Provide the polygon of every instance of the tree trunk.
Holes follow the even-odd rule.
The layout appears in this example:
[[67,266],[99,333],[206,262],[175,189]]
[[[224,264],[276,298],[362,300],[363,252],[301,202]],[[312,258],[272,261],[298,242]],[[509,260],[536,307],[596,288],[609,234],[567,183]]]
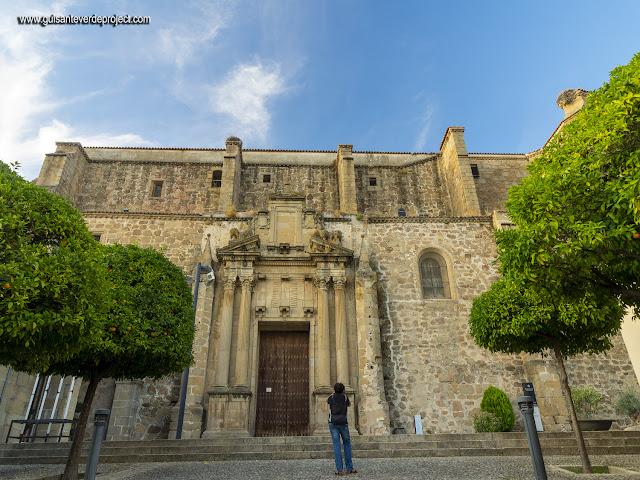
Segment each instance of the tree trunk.
[[552,339],[555,357],[561,373],[561,381],[566,393],[566,397],[572,421],[572,424],[575,435],[583,469],[583,473],[587,474],[591,474],[592,470],[581,429],[577,417],[573,403],[567,375],[563,359],[563,355],[557,339]]
[[97,387],[104,374],[92,372],[85,396],[83,406],[75,431],[71,447],[63,475],[62,480],[78,480],[78,468],[80,459],[81,451],[87,424],[91,410],[91,405],[97,389]]

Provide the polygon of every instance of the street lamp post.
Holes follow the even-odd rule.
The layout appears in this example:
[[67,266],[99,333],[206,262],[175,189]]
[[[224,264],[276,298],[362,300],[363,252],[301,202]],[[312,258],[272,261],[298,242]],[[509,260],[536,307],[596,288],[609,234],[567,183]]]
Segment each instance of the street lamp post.
[[[180,404],[179,411],[176,434],[176,439],[181,439],[184,419],[186,396],[190,366],[187,366],[183,373],[180,394]],[[196,268],[195,285],[193,296],[194,319],[193,320],[194,326],[197,313],[197,304],[199,289],[200,277],[201,273],[207,273],[211,275],[212,279],[216,279],[211,268],[207,266],[203,266],[199,261]]]

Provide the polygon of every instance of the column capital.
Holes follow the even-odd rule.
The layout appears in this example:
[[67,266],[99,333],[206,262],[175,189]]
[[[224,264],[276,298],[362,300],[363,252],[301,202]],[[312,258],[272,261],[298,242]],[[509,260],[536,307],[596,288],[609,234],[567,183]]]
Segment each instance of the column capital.
[[243,290],[252,290],[255,284],[255,280],[253,276],[247,276],[245,277],[240,277],[240,279],[241,285]]
[[236,285],[236,278],[234,277],[227,277],[224,281],[224,290],[234,290]]
[[327,291],[326,290],[328,289],[329,279],[328,277],[322,277],[318,276],[314,278],[314,283],[318,289]]
[[334,289],[339,290],[344,290],[346,285],[346,278],[344,277],[339,277],[335,278],[334,276],[333,281]]

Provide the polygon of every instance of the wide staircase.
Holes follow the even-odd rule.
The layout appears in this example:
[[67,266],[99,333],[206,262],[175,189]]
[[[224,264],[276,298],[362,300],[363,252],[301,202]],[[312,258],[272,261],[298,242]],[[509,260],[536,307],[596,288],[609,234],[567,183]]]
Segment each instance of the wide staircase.
[[[137,441],[109,441],[102,444],[100,462],[113,463],[251,460],[333,459],[331,439],[327,436],[311,436],[307,437],[225,437],[213,439]],[[367,436],[351,435],[355,458],[421,457],[452,456],[529,456],[528,443],[524,432],[504,433]],[[22,444],[0,444],[0,464],[48,464],[65,463],[70,443],[22,443]],[[583,432],[589,454],[598,455],[623,454],[640,455],[640,431],[610,431],[606,432]],[[572,432],[564,433],[541,433],[539,436],[544,455],[578,455],[575,438]],[[81,464],[86,462],[90,442],[84,442]]]

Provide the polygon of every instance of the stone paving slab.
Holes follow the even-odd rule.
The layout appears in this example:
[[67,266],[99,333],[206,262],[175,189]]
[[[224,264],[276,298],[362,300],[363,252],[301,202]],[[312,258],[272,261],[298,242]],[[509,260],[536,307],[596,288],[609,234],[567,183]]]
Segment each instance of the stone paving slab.
[[[110,464],[100,465],[97,480],[170,480],[179,479],[200,480],[245,479],[250,480],[301,479],[318,480],[335,478],[333,460],[320,460],[196,462],[125,464]],[[363,479],[408,480],[428,479],[439,480],[469,479],[494,480],[535,480],[530,457],[486,457],[399,458],[393,459],[354,459],[354,464],[359,473],[347,477],[353,480]],[[594,465],[616,465],[636,474],[594,475],[578,475],[558,469],[557,465],[579,465],[579,457],[549,456],[545,458],[549,480],[573,479],[626,480],[640,480],[640,457],[627,455],[605,456],[592,455],[591,460]],[[21,466],[0,466],[0,477],[4,480],[51,480],[65,468],[61,465],[25,465]]]

